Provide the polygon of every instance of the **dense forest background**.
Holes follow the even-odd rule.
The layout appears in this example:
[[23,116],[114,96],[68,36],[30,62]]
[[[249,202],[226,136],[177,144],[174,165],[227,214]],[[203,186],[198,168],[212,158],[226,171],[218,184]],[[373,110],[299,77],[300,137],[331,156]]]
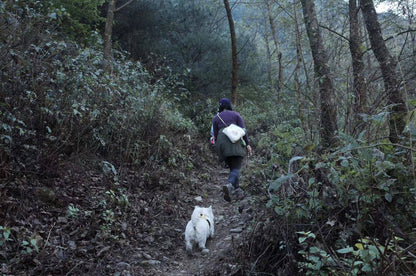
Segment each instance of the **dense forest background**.
[[[210,124],[220,98],[231,97],[235,108],[244,118],[255,154],[243,174],[243,185],[268,213],[254,222],[236,256],[241,274],[266,273],[276,275],[280,273],[362,275],[413,274],[416,269],[416,180],[415,169],[416,45],[415,0],[384,1],[352,0],[347,1],[201,0],[74,0],[24,1],[2,0],[0,6],[0,253],[1,274],[19,275],[32,270],[39,274],[65,274],[78,272],[56,260],[55,270],[40,263],[58,242],[49,238],[60,235],[56,223],[81,221],[94,231],[94,240],[114,241],[125,216],[144,201],[134,201],[133,183],[142,183],[134,188],[136,194],[150,191],[169,192],[171,181],[189,185],[189,176],[207,162]],[[94,180],[99,171],[104,175],[97,190],[91,190],[76,171],[87,168]],[[25,217],[32,206],[37,218]],[[80,264],[78,273],[88,273],[88,268]],[[71,191],[81,191],[82,195],[70,197]],[[379,4],[389,8],[375,13]],[[227,4],[233,16],[227,16]],[[236,31],[230,32],[231,21]]]

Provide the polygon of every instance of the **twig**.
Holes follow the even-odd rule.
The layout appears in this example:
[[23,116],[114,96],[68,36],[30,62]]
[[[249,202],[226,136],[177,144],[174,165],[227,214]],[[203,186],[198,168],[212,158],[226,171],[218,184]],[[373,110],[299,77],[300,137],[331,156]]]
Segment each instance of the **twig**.
[[254,236],[255,233],[257,228],[259,225],[258,221],[256,224],[256,225],[251,234],[252,238],[251,239],[249,250],[249,255],[250,253],[249,257],[251,257],[251,249],[253,248]]
[[133,2],[135,0],[129,0],[131,1],[127,2],[121,6],[115,9],[115,12],[117,12],[122,9],[126,6]]
[[348,38],[340,33],[336,32],[338,31],[333,30],[326,26],[320,24],[319,27],[320,27],[329,31],[337,35],[347,41],[349,41],[349,38]]
[[252,266],[251,270],[253,270],[255,267],[260,258],[267,252],[271,245],[270,243],[261,255],[260,255],[252,265],[251,268]]
[[410,253],[410,249],[416,245],[416,243],[414,243],[404,249],[402,247],[398,246],[398,248],[402,250],[402,254],[406,253],[413,257],[415,259],[416,259],[416,255],[414,255],[411,251]]
[[71,275],[70,274],[75,268],[84,263],[82,260],[81,262],[80,262],[74,266],[71,270],[66,273],[65,276]]
[[[409,251],[412,247],[416,245],[416,243],[411,244],[411,245],[404,249],[402,247],[398,246],[399,249],[403,251],[399,253],[399,252],[394,251],[392,252],[397,258],[398,256],[400,261],[402,256],[407,253],[411,256],[416,259],[416,256]],[[395,260],[393,260],[387,264],[384,269],[383,274],[386,273],[390,266],[395,265]],[[402,262],[402,263],[406,268],[408,271],[412,271],[407,265],[406,263]],[[395,270],[395,269],[396,268],[392,269]]]
[[51,233],[51,232],[54,227],[56,223],[55,221],[54,223],[49,231],[47,239],[43,247],[44,250],[49,240]]

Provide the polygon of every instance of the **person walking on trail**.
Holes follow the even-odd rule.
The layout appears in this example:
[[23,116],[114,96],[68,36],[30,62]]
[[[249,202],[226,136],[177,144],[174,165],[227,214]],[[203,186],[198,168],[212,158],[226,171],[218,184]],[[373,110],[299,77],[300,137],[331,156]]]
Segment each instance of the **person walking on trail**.
[[212,119],[212,125],[215,141],[215,148],[219,157],[220,161],[225,161],[230,170],[227,184],[223,186],[224,200],[231,202],[231,195],[235,195],[239,199],[243,197],[244,193],[240,187],[239,178],[240,171],[243,159],[247,154],[252,155],[252,149],[249,143],[247,131],[240,141],[233,143],[230,140],[222,131],[223,129],[231,124],[235,124],[244,129],[246,128],[243,120],[239,113],[233,111],[230,100],[226,98],[224,98],[219,101],[219,113]]

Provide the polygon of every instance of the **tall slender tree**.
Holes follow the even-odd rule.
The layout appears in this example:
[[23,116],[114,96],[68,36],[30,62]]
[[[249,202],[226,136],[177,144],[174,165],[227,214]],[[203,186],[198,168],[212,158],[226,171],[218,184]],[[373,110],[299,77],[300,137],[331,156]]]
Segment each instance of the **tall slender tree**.
[[321,142],[324,147],[330,147],[336,144],[338,140],[336,136],[337,126],[337,118],[335,100],[335,93],[332,80],[330,76],[330,71],[328,63],[328,57],[323,42],[316,14],[315,4],[313,0],[301,0],[303,11],[305,24],[314,62],[314,68],[315,76],[318,81],[320,94],[321,112],[320,120],[321,124]]
[[272,35],[274,43],[275,44],[278,61],[278,78],[277,85],[276,89],[278,94],[278,98],[280,98],[281,91],[283,84],[283,71],[282,58],[282,54],[279,40],[277,36],[276,28],[273,17],[272,13],[270,0],[265,0],[267,8],[268,13],[268,17]]
[[267,18],[264,26],[265,28],[265,30],[264,35],[266,52],[267,62],[267,76],[268,82],[270,89],[273,87],[272,72],[271,52],[269,43],[269,39],[267,27]]
[[235,29],[234,22],[232,15],[232,13],[229,2],[228,0],[224,0],[224,5],[226,12],[229,24],[231,40],[232,52],[232,100],[235,105],[237,102],[237,98],[238,78],[238,63],[237,42]]
[[[295,24],[293,24],[295,36],[296,54],[296,62],[294,78],[294,87],[297,99],[298,105],[297,104],[298,111],[298,115],[306,134],[308,128],[307,124],[309,120],[305,117],[305,100],[301,92],[301,83],[300,79],[301,73],[301,65],[303,61],[302,52],[301,38],[301,34],[298,22],[298,9],[297,0],[293,0],[293,15]],[[307,80],[307,74],[306,77]],[[308,85],[305,86],[308,87]],[[307,89],[302,90],[308,90]]]
[[362,46],[362,40],[360,35],[359,14],[359,7],[356,0],[349,0],[349,15],[350,31],[349,46],[352,60],[353,74],[353,90],[355,98],[354,106],[354,110],[355,120],[357,124],[360,120],[359,119],[359,114],[365,113],[366,109],[367,94],[366,91],[366,80],[364,76],[364,64]]
[[109,0],[108,5],[105,28],[104,33],[104,58],[108,60],[112,57],[112,52],[111,54],[112,46],[112,33],[114,21],[114,13],[125,7],[134,1],[135,0],[130,0],[118,8],[116,8],[116,0]]
[[106,22],[104,36],[104,58],[108,60],[109,59],[111,58],[112,40],[112,31],[114,19],[114,15],[116,4],[116,0],[109,0],[107,14],[106,18]]
[[379,24],[373,0],[360,0],[360,5],[366,26],[372,50],[380,66],[386,93],[388,106],[390,107],[389,130],[390,131],[389,138],[392,143],[396,143],[400,140],[400,136],[404,129],[406,124],[406,120],[407,110],[404,98],[401,92],[400,87],[401,82],[397,73],[396,70],[397,63],[390,53],[382,36],[382,32],[380,24]]

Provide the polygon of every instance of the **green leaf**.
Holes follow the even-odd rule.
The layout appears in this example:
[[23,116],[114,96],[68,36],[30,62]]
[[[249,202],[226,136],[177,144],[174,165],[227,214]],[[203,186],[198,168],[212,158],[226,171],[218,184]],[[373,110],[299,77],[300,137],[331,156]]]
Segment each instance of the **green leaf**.
[[315,183],[315,181],[316,181],[314,177],[313,177],[308,180],[308,184],[309,186]]
[[362,261],[356,261],[352,264],[355,266],[361,265],[365,263]]
[[362,267],[362,271],[365,272],[372,272],[372,268],[370,264],[367,263],[363,265],[365,266]]
[[274,181],[270,184],[269,189],[271,191],[277,191],[283,183],[284,183],[289,180],[293,177],[294,177],[294,174],[289,174],[287,175],[283,175]]
[[326,168],[328,165],[326,163],[320,162],[315,165],[315,169]]
[[10,136],[6,135],[2,135],[1,137],[0,135],[0,138],[3,142],[4,140],[4,143],[8,144],[12,142],[12,138]]
[[354,251],[353,247],[345,247],[347,248],[343,248],[335,251],[341,254],[353,253],[352,252]]
[[274,210],[276,213],[276,214],[280,215],[284,215],[286,213],[284,208],[278,207],[280,206],[275,206]]
[[384,196],[386,200],[390,203],[392,202],[392,195],[390,193],[386,193]]
[[114,166],[114,165],[107,161],[103,161],[102,164],[103,162],[102,166],[103,164],[103,169],[104,173],[109,174],[107,173],[111,172],[115,175],[117,175],[117,171]]
[[356,243],[355,245],[359,250],[363,250],[364,248],[362,243]]
[[309,251],[310,251],[311,254],[315,254],[318,253],[322,256],[325,256],[325,252],[318,248],[318,247],[312,246],[314,247],[311,247]]
[[410,104],[416,107],[416,99],[413,99],[408,101],[409,103]]
[[341,166],[345,168],[349,166],[349,163],[347,159],[343,159],[341,162]]
[[37,244],[37,240],[36,239],[32,239],[31,238],[30,243],[32,246],[36,251],[37,252],[39,252],[39,249]]

